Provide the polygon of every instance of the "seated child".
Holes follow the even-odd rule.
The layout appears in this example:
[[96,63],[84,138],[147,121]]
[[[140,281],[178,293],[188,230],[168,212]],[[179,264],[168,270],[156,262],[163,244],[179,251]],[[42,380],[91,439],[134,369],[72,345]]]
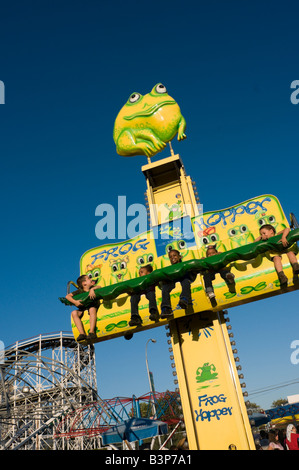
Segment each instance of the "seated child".
[[[158,321],[159,315],[156,300],[155,289],[155,285],[149,287],[144,291],[138,294],[133,293],[131,296],[131,319],[128,326],[138,326],[142,324],[142,320],[139,314],[138,306],[140,301],[141,295],[144,294],[149,302],[149,309],[150,315],[149,317],[151,321]],[[139,276],[144,276],[149,274],[153,271],[153,267],[151,265],[142,266],[139,270]]]
[[[219,273],[222,278],[228,284],[233,284],[235,276],[230,271],[230,270],[227,266],[216,271],[211,268],[203,273],[203,277],[205,286],[206,293],[211,301],[215,299],[215,295],[212,283],[215,279],[215,273]],[[206,254],[206,258],[220,253],[217,250],[215,245],[211,245],[207,247]]]
[[[79,335],[77,339],[78,342],[85,340],[92,340],[98,338],[95,332],[97,315],[97,311],[99,307],[99,301],[95,299],[94,285],[96,283],[86,275],[81,275],[77,280],[78,290],[66,295],[66,299],[79,308],[73,311],[71,315],[77,328],[79,332]],[[73,298],[76,295],[83,293],[84,292],[89,292],[89,297],[94,300],[88,308],[88,312],[90,316],[90,331],[87,337],[81,320],[81,318],[87,308],[85,308],[80,301]],[[101,286],[97,286],[98,289]]]
[[[180,281],[182,289],[180,296],[179,305],[182,309],[187,309],[188,304],[192,304],[191,293],[191,283],[195,281],[197,274],[193,272],[188,272],[190,273],[185,274]],[[171,306],[170,296],[170,292],[175,288],[175,281],[169,281],[167,282],[163,281],[162,285],[162,289],[161,318],[167,318],[173,314]],[[176,264],[182,262],[182,258],[178,250],[171,249],[168,254],[171,264],[171,265]]]
[[[285,228],[284,230],[279,232],[278,234],[282,234],[281,242],[285,248],[285,251],[292,266],[294,274],[299,274],[299,265],[296,258],[295,251],[297,247],[296,242],[290,247],[286,238],[290,231],[290,228]],[[281,253],[277,252],[271,252],[270,255],[271,259],[274,263],[275,268],[280,282],[281,287],[286,287],[288,283],[288,278],[284,273],[282,264]],[[274,227],[269,224],[265,224],[259,228],[260,236],[254,241],[267,240],[276,235],[276,231]]]

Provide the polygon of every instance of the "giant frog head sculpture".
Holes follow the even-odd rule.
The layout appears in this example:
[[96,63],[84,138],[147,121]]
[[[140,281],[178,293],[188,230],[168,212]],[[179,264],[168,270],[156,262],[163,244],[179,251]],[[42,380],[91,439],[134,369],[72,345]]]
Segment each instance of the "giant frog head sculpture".
[[169,95],[164,85],[159,82],[152,90],[152,91],[144,96],[136,92],[131,95],[126,103],[120,111],[115,121],[113,136],[118,154],[124,156],[144,155],[150,157],[161,151],[166,147],[166,143],[172,140],[177,133],[179,141],[186,138],[185,132],[186,126],[186,122],[176,101]]

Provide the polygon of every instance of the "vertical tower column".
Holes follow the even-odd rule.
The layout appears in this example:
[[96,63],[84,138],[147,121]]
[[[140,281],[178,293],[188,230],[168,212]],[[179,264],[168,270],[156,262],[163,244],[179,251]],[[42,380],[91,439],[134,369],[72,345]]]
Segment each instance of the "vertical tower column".
[[255,449],[253,438],[240,383],[223,312],[207,312],[173,320],[169,322],[173,350],[188,440],[190,449],[197,450],[226,450],[230,449],[244,450]]
[[193,185],[190,176],[187,176],[181,159],[179,155],[174,155],[162,160],[143,166],[142,170],[146,178],[147,187],[146,196],[151,223],[152,227],[169,221],[170,212],[172,212],[171,217],[172,220],[185,216],[193,217],[199,215],[198,205],[199,201],[194,191]]
[[[255,449],[253,438],[242,391],[237,371],[223,312],[208,311],[200,314],[196,312],[196,305],[192,305],[195,313],[169,321],[171,339],[185,422],[189,446],[190,450],[222,450],[231,449],[244,450]],[[172,155],[171,157],[143,166],[142,171],[146,178],[147,188],[146,195],[151,226],[154,227],[165,222],[187,216],[194,217],[199,215],[199,202],[190,177],[186,175],[184,167],[179,155]]]

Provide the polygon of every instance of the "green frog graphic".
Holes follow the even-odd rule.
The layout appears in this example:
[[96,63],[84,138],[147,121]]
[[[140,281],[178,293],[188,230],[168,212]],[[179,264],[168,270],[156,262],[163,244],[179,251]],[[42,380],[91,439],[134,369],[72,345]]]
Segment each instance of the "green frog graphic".
[[197,383],[216,379],[218,377],[218,373],[216,372],[216,368],[214,364],[209,364],[209,362],[205,362],[202,367],[198,367],[198,368],[196,372],[196,379]]
[[127,265],[129,261],[129,257],[125,255],[125,257],[114,260],[110,260],[110,265],[111,273],[112,283],[119,282],[121,282],[125,280],[125,276],[127,275],[128,271]]
[[166,143],[172,140],[177,133],[179,141],[185,139],[186,122],[177,103],[172,97],[168,95],[166,88],[163,84],[159,83],[153,87],[152,91],[144,96],[136,92],[131,94],[127,102],[120,111],[115,121],[113,135],[116,146],[117,153],[122,156],[127,156],[144,155],[150,158],[161,151],[166,147]]

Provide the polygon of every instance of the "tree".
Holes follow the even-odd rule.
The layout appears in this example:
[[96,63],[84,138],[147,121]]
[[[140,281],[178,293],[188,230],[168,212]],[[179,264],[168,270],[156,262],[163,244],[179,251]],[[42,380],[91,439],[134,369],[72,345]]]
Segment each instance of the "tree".
[[260,412],[258,411],[262,408],[260,406],[255,403],[251,402],[247,402],[246,406],[248,411],[249,410],[256,412]]
[[274,408],[282,406],[286,404],[288,404],[288,400],[283,398],[279,398],[281,399],[278,399],[272,402],[272,403],[271,407]]

